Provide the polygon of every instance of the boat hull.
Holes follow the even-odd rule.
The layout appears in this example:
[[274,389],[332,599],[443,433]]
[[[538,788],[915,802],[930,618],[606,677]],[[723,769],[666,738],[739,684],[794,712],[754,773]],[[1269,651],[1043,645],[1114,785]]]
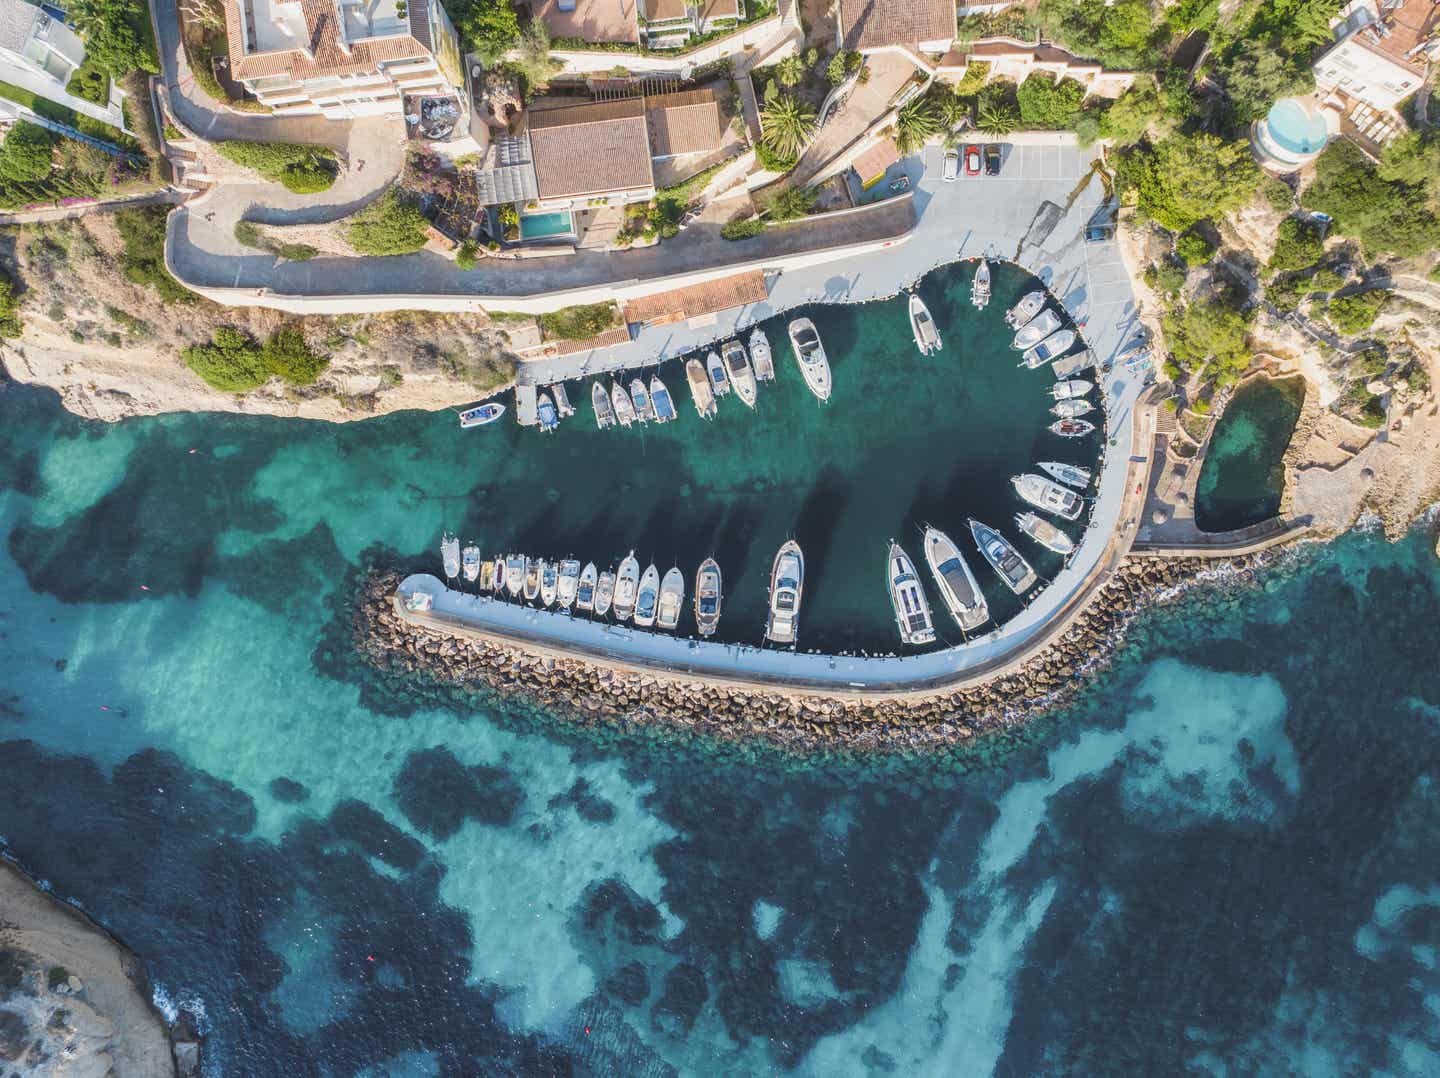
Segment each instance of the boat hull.
[[1014,547],[996,531],[972,519],[969,523],[974,538],[982,556],[1006,585],[1017,595],[1022,595],[1035,585],[1038,579],[1029,565]]
[[719,566],[712,557],[704,561],[697,571],[695,588],[694,611],[698,629],[701,635],[707,637],[713,635],[717,629],[721,615],[723,600],[723,579]]
[[765,636],[767,641],[784,646],[792,646],[798,641],[798,621],[803,592],[804,566],[802,553],[798,544],[791,540],[782,545],[777,554],[772,567],[768,612]]
[[902,548],[891,539],[887,555],[887,583],[898,630],[902,643],[913,646],[934,642],[935,636],[929,605],[913,564]]
[[972,632],[989,620],[988,605],[972,572],[956,544],[944,533],[934,528],[927,528],[924,539],[925,557],[933,578],[950,615],[962,632]]

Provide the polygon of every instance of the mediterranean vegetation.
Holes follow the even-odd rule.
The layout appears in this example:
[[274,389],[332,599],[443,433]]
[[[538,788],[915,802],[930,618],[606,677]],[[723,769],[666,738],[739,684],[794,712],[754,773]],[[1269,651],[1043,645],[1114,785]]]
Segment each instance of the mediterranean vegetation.
[[67,10],[68,20],[85,42],[86,65],[94,72],[119,80],[136,70],[154,74],[160,71],[151,25],[148,5],[142,0],[76,0]]
[[254,171],[264,178],[279,183],[294,193],[316,193],[332,187],[338,173],[338,163],[335,153],[326,147],[274,142],[222,141],[214,144],[216,150],[226,159]]
[[319,255],[319,250],[311,245],[299,243],[288,243],[275,240],[254,222],[243,220],[235,222],[234,233],[236,240],[245,246],[271,253],[280,258],[293,261],[306,261]]
[[353,216],[346,227],[345,239],[358,254],[376,256],[388,256],[414,253],[424,247],[427,239],[428,221],[417,207],[403,200],[393,187],[373,203]]
[[569,306],[558,311],[540,315],[538,319],[545,340],[587,340],[621,324],[619,310],[613,300],[591,304]]
[[122,273],[134,283],[151,288],[167,303],[193,303],[199,298],[178,282],[165,267],[164,254],[166,223],[169,211],[167,207],[144,207],[124,210],[114,214],[114,221],[124,245],[120,261]]
[[291,385],[302,386],[313,384],[328,365],[328,359],[310,348],[299,326],[289,325],[276,330],[263,344],[241,330],[227,326],[216,328],[208,344],[190,346],[183,351],[183,358],[187,366],[211,387],[224,392],[242,393],[257,388],[273,377],[280,377]]
[[760,112],[763,145],[781,159],[793,162],[797,160],[805,147],[814,136],[817,126],[816,109],[793,95],[778,94],[765,101]]
[[1324,313],[1328,321],[1341,333],[1352,336],[1362,333],[1371,327],[1389,298],[1389,292],[1379,289],[1332,297],[1325,306]]
[[1440,246],[1440,218],[1435,211],[1440,192],[1440,140],[1433,135],[1431,140],[1400,140],[1378,167],[1346,139],[1332,141],[1316,161],[1315,178],[1302,196],[1302,205],[1309,210],[1324,212],[1334,219],[1335,233],[1357,239],[1368,255],[1390,254],[1409,258]]
[[19,338],[23,331],[23,324],[19,316],[15,282],[8,273],[0,268],[0,338]]

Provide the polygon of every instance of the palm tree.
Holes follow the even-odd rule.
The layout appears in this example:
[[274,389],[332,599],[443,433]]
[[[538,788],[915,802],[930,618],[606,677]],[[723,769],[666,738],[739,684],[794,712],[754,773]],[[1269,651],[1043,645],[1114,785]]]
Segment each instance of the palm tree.
[[761,111],[762,141],[770,150],[788,159],[798,158],[815,133],[817,127],[815,109],[791,95],[779,95],[773,100],[767,102]]
[[978,111],[978,128],[989,135],[1004,136],[1013,132],[1018,125],[1018,116],[1013,108],[1002,104],[982,102]]
[[928,99],[921,97],[904,106],[898,114],[896,122],[897,137],[896,144],[901,153],[907,155],[918,151],[930,137],[939,130],[940,122],[934,107]]

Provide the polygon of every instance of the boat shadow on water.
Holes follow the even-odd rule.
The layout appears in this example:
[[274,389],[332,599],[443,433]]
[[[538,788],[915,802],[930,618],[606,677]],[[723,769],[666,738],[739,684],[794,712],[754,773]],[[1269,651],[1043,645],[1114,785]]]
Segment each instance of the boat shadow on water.
[[[853,488],[838,469],[829,468],[822,472],[795,515],[788,534],[799,543],[804,554],[805,570],[805,598],[817,595],[824,584],[828,550],[847,507]],[[802,604],[801,640],[804,640],[804,608]]]

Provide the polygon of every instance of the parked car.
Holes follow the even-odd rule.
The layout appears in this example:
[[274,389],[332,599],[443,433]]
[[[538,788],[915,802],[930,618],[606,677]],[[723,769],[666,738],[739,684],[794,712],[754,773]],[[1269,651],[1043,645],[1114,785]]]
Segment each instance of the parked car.
[[964,152],[965,173],[969,176],[975,176],[981,174],[981,152],[979,147],[974,145],[966,145]]
[[996,176],[1000,174],[1002,162],[1002,156],[1001,147],[996,144],[989,144],[984,148],[985,171],[988,176]]
[[945,151],[942,178],[946,182],[952,182],[957,179],[959,171],[959,153],[953,149]]

